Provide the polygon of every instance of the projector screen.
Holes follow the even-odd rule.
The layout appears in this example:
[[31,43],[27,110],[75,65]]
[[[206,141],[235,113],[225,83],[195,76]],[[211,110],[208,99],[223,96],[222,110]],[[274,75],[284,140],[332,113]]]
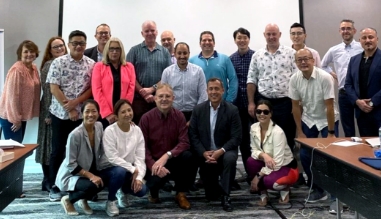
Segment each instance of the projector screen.
[[289,36],[289,28],[295,22],[299,22],[299,0],[293,0],[181,0],[65,0],[63,8],[62,36],[67,41],[70,32],[77,29],[85,32],[88,38],[87,49],[98,44],[94,36],[96,27],[103,22],[111,27],[111,35],[121,39],[127,53],[131,47],[142,42],[141,29],[142,23],[147,20],[152,20],[156,22],[158,31],[157,41],[160,45],[160,34],[167,29],[173,32],[177,42],[186,42],[190,47],[191,56],[198,54],[201,50],[199,43],[199,36],[202,31],[208,30],[213,32],[215,37],[215,51],[229,55],[237,50],[233,37],[233,32],[240,27],[248,29],[251,34],[250,48],[257,50],[264,47],[266,43],[263,34],[265,26],[269,23],[277,23],[283,35],[280,40],[283,45],[292,45]]

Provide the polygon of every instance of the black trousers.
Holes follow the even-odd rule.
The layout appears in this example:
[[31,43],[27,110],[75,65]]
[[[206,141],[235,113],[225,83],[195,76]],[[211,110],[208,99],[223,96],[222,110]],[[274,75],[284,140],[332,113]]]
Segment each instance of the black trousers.
[[241,121],[242,129],[242,140],[240,146],[240,150],[242,158],[242,159],[246,173],[247,173],[247,169],[246,164],[247,159],[251,156],[250,137],[250,128],[254,121],[254,119],[248,114],[248,110],[247,108],[245,109],[239,109],[239,113]]
[[50,156],[49,182],[50,186],[54,186],[57,173],[60,166],[65,157],[66,145],[70,132],[74,129],[81,124],[82,120],[73,121],[69,120],[62,120],[51,114],[52,124],[52,148]]
[[210,199],[214,199],[222,192],[223,195],[230,195],[230,189],[231,185],[235,178],[236,168],[236,162],[238,158],[238,154],[237,149],[233,151],[228,151],[221,156],[217,161],[217,164],[212,164],[206,163],[204,157],[200,158],[200,176],[203,181],[204,185],[206,198]]
[[174,186],[175,191],[180,192],[187,192],[189,188],[193,183],[193,174],[189,173],[193,171],[195,165],[196,167],[196,162],[194,156],[188,149],[177,156],[172,158],[168,160],[165,166],[170,172],[166,177],[162,178],[158,176],[152,176],[152,172],[147,168],[145,177],[147,186],[150,190],[151,196],[154,198],[158,198],[159,191],[164,185],[168,180],[172,179],[175,183],[175,188]]
[[79,200],[82,199],[91,200],[93,196],[94,196],[101,191],[102,191],[103,187],[99,187],[99,188],[92,182],[87,178],[83,177],[80,177],[77,182],[75,186],[75,190],[73,191],[69,191],[69,199],[72,204],[73,204]]

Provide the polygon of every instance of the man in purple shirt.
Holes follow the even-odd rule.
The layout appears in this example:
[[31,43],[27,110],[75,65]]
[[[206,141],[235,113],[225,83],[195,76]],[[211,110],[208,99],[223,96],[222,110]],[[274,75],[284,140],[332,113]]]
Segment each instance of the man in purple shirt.
[[157,107],[149,111],[142,116],[139,125],[144,136],[146,148],[146,159],[147,170],[145,178],[147,181],[147,185],[150,190],[149,202],[154,203],[160,203],[159,195],[159,191],[169,179],[173,179],[175,183],[175,190],[177,194],[175,198],[181,209],[190,209],[190,204],[186,198],[185,193],[193,182],[190,172],[194,171],[195,163],[189,148],[190,147],[185,117],[182,112],[172,107],[174,98],[173,91],[170,85],[164,83],[158,86],[154,98]]

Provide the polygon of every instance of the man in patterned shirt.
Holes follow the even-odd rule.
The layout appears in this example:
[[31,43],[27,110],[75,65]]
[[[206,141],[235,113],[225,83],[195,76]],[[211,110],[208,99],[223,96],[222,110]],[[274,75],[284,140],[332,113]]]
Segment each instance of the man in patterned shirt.
[[164,69],[172,64],[171,60],[171,56],[167,49],[156,42],[156,38],[158,34],[155,21],[145,21],[142,25],[142,29],[141,33],[144,38],[143,42],[131,48],[126,57],[126,60],[134,65],[136,74],[135,93],[132,106],[134,113],[134,119],[135,124],[138,124],[142,115],[155,107],[154,98],[154,94],[158,85],[160,84],[161,77]]
[[62,196],[59,189],[54,185],[58,170],[65,156],[65,147],[69,133],[81,124],[82,119],[81,108],[83,102],[91,96],[91,75],[95,62],[83,54],[86,47],[86,42],[87,38],[85,33],[78,30],[70,32],[68,45],[70,53],[55,59],[52,63],[49,70],[46,83],[49,83],[52,95],[52,102],[50,106],[50,110],[52,122],[52,149],[50,157],[50,167],[49,180],[52,187],[49,194],[50,201],[60,201]]
[[237,97],[234,103],[238,108],[241,120],[242,130],[242,141],[240,145],[240,150],[245,169],[246,171],[246,161],[251,155],[250,141],[250,137],[249,130],[253,120],[248,113],[247,88],[246,84],[249,67],[251,59],[255,51],[249,48],[250,38],[250,33],[247,29],[243,28],[238,28],[233,34],[234,41],[238,48],[238,50],[230,56],[232,62],[237,75],[238,81],[238,90]]
[[272,120],[284,130],[287,139],[287,143],[293,151],[296,128],[292,113],[292,104],[291,100],[288,96],[289,81],[291,77],[296,71],[295,57],[294,59],[295,50],[290,47],[280,45],[279,40],[281,33],[278,26],[275,24],[268,24],[265,29],[264,36],[267,42],[266,48],[258,50],[252,57],[249,69],[247,83],[247,92],[249,105],[248,110],[251,117],[255,118],[255,102],[261,99],[269,100],[273,106],[273,113]]

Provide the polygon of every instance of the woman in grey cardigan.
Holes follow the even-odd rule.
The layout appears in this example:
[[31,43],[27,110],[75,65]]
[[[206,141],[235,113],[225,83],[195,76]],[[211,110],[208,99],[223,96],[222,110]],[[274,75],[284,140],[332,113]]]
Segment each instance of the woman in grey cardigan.
[[94,213],[86,201],[91,198],[103,189],[104,185],[108,182],[110,178],[115,176],[112,165],[108,162],[104,152],[102,144],[103,130],[102,124],[97,121],[99,114],[99,106],[97,102],[93,100],[86,100],[81,108],[81,112],[83,115],[83,123],[71,132],[68,138],[66,148],[66,157],[59,169],[55,183],[61,191],[67,191],[69,194],[61,198],[61,203],[67,215],[79,215],[73,204],[79,200],[78,204],[85,214],[90,214]]

